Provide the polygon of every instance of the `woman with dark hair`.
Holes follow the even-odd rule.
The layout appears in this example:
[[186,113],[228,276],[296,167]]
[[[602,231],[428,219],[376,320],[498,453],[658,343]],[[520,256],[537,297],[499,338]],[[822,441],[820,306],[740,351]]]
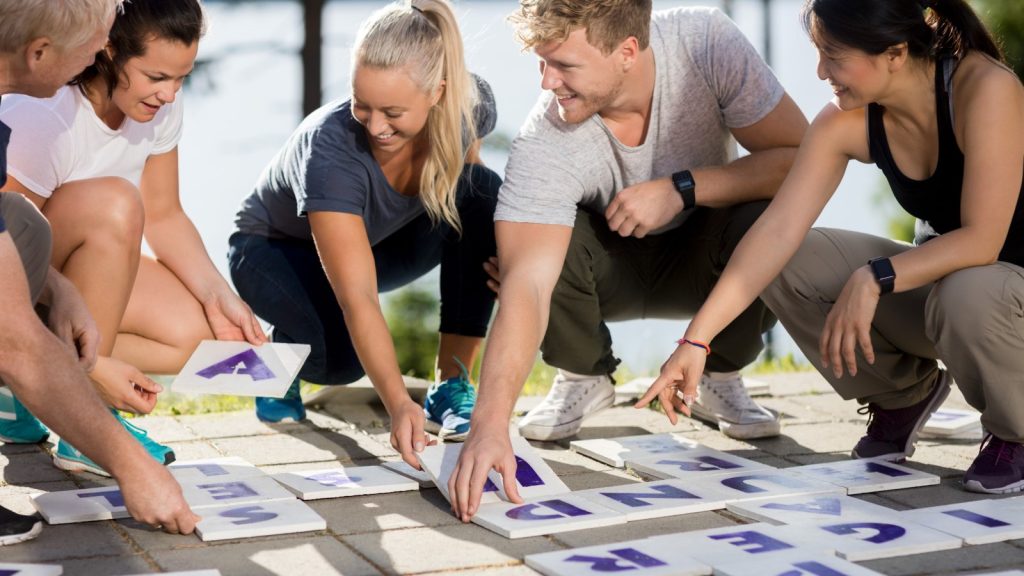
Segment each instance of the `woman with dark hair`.
[[[791,171],[774,200],[737,248],[718,284],[639,406],[658,396],[668,412],[687,412],[713,338],[759,295],[841,396],[859,401],[870,415],[867,433],[855,446],[853,456],[901,460],[911,455],[918,431],[944,400],[954,378],[989,433],[977,458],[964,475],[964,488],[976,492],[1003,493],[1024,490],[1024,203],[1021,198],[1024,169],[1024,87],[1002,61],[998,47],[964,0],[808,0],[804,10],[805,24],[819,53],[818,75],[833,87],[835,98],[819,113],[805,139]],[[900,204],[919,221],[914,246],[851,231],[810,228],[841,180],[850,159],[878,164]]]
[[[82,294],[102,334],[98,361],[90,375],[101,396],[112,408],[144,414],[153,410],[160,387],[142,372],[177,373],[201,339],[247,340],[258,345],[266,339],[254,315],[215,269],[192,222],[183,211],[179,201],[177,144],[182,130],[181,84],[192,70],[205,23],[199,0],[132,0],[115,19],[106,47],[98,53],[94,64],[50,99],[15,97],[3,99],[0,120],[16,129],[9,148],[9,178],[4,190],[21,192],[36,204],[54,229],[52,265],[68,277]],[[106,473],[62,438],[53,458],[60,468]],[[147,438],[144,431],[123,422],[155,459],[165,464],[174,460],[173,451]],[[42,441],[48,431],[36,421],[36,437],[21,434],[25,442]],[[140,255],[143,236],[156,258]],[[22,432],[34,422],[20,422]],[[24,410],[24,419],[35,419]]]

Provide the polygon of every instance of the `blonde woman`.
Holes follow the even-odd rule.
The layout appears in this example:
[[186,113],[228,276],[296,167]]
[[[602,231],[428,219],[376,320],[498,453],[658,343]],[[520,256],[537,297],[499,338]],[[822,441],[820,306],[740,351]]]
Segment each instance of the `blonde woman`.
[[[488,86],[465,69],[460,33],[449,3],[437,0],[416,0],[386,5],[361,26],[352,54],[352,98],[329,103],[306,118],[268,167],[238,213],[229,251],[230,270],[236,287],[255,312],[274,326],[273,341],[309,343],[313,350],[299,377],[319,384],[346,384],[368,374],[393,421],[391,440],[407,462],[416,466],[413,452],[425,445],[425,417],[451,440],[465,436],[476,394],[461,366],[471,366],[486,332],[494,300],[483,265],[496,252],[492,221],[500,177],[478,164],[477,141],[494,127],[495,110]],[[441,382],[430,389],[424,408],[413,401],[405,389],[393,342],[377,296],[411,282],[441,264],[441,337],[437,364]],[[297,378],[286,399],[257,399],[257,416],[266,421],[304,418]]]

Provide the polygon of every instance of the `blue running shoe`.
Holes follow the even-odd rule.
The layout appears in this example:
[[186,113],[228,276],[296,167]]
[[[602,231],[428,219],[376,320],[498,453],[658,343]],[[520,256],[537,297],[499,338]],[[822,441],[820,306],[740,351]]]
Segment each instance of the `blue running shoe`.
[[[53,455],[53,460],[56,467],[61,469],[75,472],[80,471],[86,471],[110,478],[110,474],[62,438],[58,443],[57,449]],[[167,465],[175,461],[175,454],[171,449],[148,438],[147,432],[124,419],[115,409],[110,410],[115,418],[146,450],[157,462]]]
[[23,405],[12,393],[8,387],[0,387],[0,440],[6,443],[33,444],[42,442],[49,437],[49,430],[33,415]]
[[432,385],[428,390],[425,398],[424,409],[426,418],[425,427],[431,432],[435,432],[442,440],[459,442],[464,441],[468,435],[470,427],[470,417],[476,401],[476,390],[469,381],[468,373],[464,365],[456,359],[461,371],[460,375]]
[[279,422],[290,418],[297,422],[306,419],[306,412],[301,398],[299,378],[296,378],[291,385],[283,398],[256,397],[255,401],[257,418],[261,421],[271,423]]

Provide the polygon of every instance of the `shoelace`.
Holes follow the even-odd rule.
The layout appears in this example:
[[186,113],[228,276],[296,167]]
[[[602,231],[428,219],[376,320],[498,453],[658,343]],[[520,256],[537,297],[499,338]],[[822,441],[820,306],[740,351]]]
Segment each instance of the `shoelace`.
[[[990,458],[994,458],[996,464],[1002,462],[1013,464],[1018,450],[1024,449],[1024,445],[1017,443],[1004,441],[989,433],[984,439],[979,449],[979,454]],[[994,456],[991,454],[995,452]]]
[[560,412],[566,411],[582,399],[587,389],[584,384],[587,380],[576,380],[570,381],[562,376],[558,375],[552,385],[552,387],[545,401],[551,409]]
[[476,397],[476,390],[467,379],[460,378],[447,381],[446,385],[453,388],[448,397],[451,410],[457,414],[462,414],[471,411],[475,405]]
[[874,404],[870,403],[857,409],[857,413],[861,415],[868,415],[867,430],[869,436],[873,438],[889,441],[890,437],[882,432],[887,428],[894,429],[893,418],[883,411],[877,409]]
[[148,437],[148,432],[138,426],[133,424],[116,412],[112,412],[116,420],[136,435],[143,437]]

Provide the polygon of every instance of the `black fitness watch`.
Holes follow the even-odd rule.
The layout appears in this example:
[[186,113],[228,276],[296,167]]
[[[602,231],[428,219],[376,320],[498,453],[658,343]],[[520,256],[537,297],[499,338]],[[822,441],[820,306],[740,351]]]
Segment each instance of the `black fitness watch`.
[[888,257],[877,257],[869,260],[868,263],[874,276],[880,287],[880,295],[884,295],[893,292],[896,275],[890,260]]
[[695,182],[691,173],[688,169],[674,173],[671,178],[675,188],[682,198],[684,211],[694,208],[696,204],[695,197]]

